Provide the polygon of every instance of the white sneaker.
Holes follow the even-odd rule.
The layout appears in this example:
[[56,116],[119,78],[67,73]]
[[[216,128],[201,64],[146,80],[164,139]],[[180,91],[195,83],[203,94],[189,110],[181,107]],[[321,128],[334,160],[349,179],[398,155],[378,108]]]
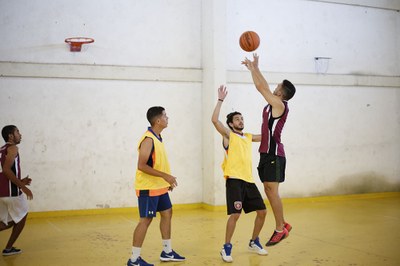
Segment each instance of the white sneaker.
[[223,261],[230,263],[233,262],[233,259],[231,255],[232,245],[233,244],[224,244],[224,245],[220,253],[221,256]]
[[250,251],[255,252],[260,255],[268,255],[267,249],[266,251],[262,246],[259,241],[259,240],[258,236],[255,240],[250,240],[249,245],[249,247],[248,247]]

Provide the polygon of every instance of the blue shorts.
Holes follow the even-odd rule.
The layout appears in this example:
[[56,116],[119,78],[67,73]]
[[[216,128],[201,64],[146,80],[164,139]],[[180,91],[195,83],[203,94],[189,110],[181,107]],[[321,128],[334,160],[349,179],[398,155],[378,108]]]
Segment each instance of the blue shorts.
[[138,206],[141,219],[142,218],[147,217],[149,218],[156,217],[156,212],[168,210],[168,209],[172,208],[172,206],[168,192],[164,194],[157,196],[149,196],[148,190],[141,190],[138,199]]

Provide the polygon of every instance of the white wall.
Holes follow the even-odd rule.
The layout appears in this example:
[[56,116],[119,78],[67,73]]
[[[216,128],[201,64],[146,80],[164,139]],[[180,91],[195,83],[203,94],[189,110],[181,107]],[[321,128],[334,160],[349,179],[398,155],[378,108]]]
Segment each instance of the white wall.
[[[19,0],[12,1],[0,0],[2,21],[1,26],[1,31],[4,38],[0,45],[2,61],[10,61],[50,63],[67,63],[140,66],[175,67],[200,68],[201,64],[200,18],[201,12],[200,1],[189,1],[181,0],[165,1],[159,0],[147,1],[73,0],[69,1],[59,0],[43,0],[39,2],[35,1]],[[84,47],[85,53],[70,53],[64,40],[68,37],[77,36],[91,37],[95,39],[94,43]]]
[[[191,188],[201,186],[201,175],[200,157],[201,142],[192,141],[192,136],[196,136],[200,130],[200,126],[196,124],[183,128],[182,121],[190,121],[185,110],[191,113],[191,118],[195,121],[200,119],[200,103],[195,100],[201,97],[199,85],[182,83],[173,85],[161,83],[117,81],[66,80],[46,79],[24,79],[6,78],[0,80],[2,91],[1,106],[12,106],[12,108],[2,108],[2,124],[14,123],[20,128],[23,138],[20,148],[23,174],[28,174],[33,178],[32,188],[35,199],[32,203],[32,210],[77,209],[94,208],[102,206],[119,207],[131,206],[136,203],[133,190],[133,180],[137,159],[136,144],[148,125],[145,106],[163,105],[169,117],[169,126],[162,134],[166,142],[172,168],[179,181],[179,203],[201,202],[201,190]],[[192,95],[178,105],[179,98],[188,94]],[[172,193],[173,198],[178,193]]]
[[[32,211],[79,209],[136,206],[133,184],[137,156],[136,149],[137,141],[148,125],[144,115],[151,105],[164,105],[170,118],[169,126],[163,133],[169,153],[173,173],[178,177],[180,187],[171,194],[175,203],[204,202],[215,205],[224,204],[224,188],[222,174],[219,168],[223,153],[220,145],[210,146],[207,141],[219,143],[219,136],[204,129],[207,125],[216,88],[207,88],[206,84],[227,82],[230,91],[222,113],[238,110],[244,114],[246,131],[259,132],[264,102],[251,83],[250,75],[240,63],[244,56],[251,56],[238,48],[238,36],[248,28],[257,31],[261,36],[260,64],[273,88],[284,77],[297,84],[298,93],[290,103],[290,116],[283,137],[288,157],[287,181],[282,187],[282,197],[295,197],[400,190],[400,51],[399,46],[400,16],[388,2],[389,9],[299,0],[277,1],[225,1],[216,5],[206,1],[143,1],[91,1],[12,1],[0,0],[0,33],[4,41],[0,43],[0,125],[17,124],[24,136],[20,146],[23,172],[33,178],[32,188],[35,199],[30,203]],[[96,43],[85,45],[81,53],[70,53],[64,39],[73,36],[93,37]],[[315,74],[314,56],[332,56],[327,75]],[[214,31],[227,37],[207,42],[203,31]],[[218,8],[225,8],[221,15],[226,23],[216,28]],[[208,24],[201,20],[207,17],[201,12],[213,12],[214,22]],[[254,145],[254,172],[258,160],[257,145]],[[208,156],[215,157],[212,162],[202,162]],[[218,62],[210,60],[210,56],[219,57]],[[204,49],[206,43],[212,47]]]

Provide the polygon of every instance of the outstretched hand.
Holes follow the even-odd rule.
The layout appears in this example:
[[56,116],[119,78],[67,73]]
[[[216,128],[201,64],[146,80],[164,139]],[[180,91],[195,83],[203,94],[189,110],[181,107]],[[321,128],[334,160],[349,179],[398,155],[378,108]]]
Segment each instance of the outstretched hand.
[[246,66],[250,71],[258,68],[258,63],[259,55],[258,57],[257,53],[253,53],[253,61],[252,61],[246,57],[241,63],[242,64]]
[[223,100],[224,100],[227,95],[228,91],[227,92],[226,86],[222,85],[218,88],[218,99]]

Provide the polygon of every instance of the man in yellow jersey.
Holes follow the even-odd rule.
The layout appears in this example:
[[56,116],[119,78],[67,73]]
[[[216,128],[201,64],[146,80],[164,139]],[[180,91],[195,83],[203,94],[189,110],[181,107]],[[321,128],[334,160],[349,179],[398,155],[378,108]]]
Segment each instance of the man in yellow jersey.
[[140,220],[134,231],[132,249],[132,254],[126,266],[153,266],[140,257],[141,248],[145,238],[147,230],[157,212],[159,212],[161,217],[160,222],[160,229],[162,237],[163,250],[160,256],[160,261],[184,261],[185,258],[176,253],[172,248],[171,241],[171,231],[172,205],[169,196],[168,191],[173,189],[178,185],[175,177],[170,174],[170,168],[161,134],[162,130],[168,126],[168,118],[164,108],[159,106],[149,108],[147,112],[147,119],[151,125],[141,138],[138,145],[138,162],[135,183],[135,187],[138,198],[138,205],[140,216]]
[[243,133],[244,125],[242,115],[238,112],[234,112],[227,115],[227,124],[229,128],[225,127],[219,119],[219,115],[222,104],[227,94],[226,86],[221,85],[218,89],[218,100],[212,115],[212,121],[217,131],[223,136],[223,146],[225,150],[225,155],[222,167],[226,181],[226,195],[227,213],[229,216],[226,227],[225,242],[220,253],[223,261],[228,262],[234,261],[231,255],[232,247],[231,240],[235,229],[236,223],[243,209],[245,213],[256,211],[256,216],[251,239],[248,246],[249,250],[257,253],[260,255],[267,255],[268,253],[262,246],[259,241],[259,234],[264,224],[266,213],[266,208],[261,195],[252,177],[252,142],[260,142],[262,135],[253,135],[249,133]]

